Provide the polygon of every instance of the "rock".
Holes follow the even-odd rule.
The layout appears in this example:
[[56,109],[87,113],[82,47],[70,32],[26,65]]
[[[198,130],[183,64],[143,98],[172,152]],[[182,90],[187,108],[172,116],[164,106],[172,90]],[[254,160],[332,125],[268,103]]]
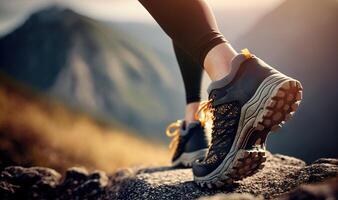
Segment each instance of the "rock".
[[[133,199],[154,199],[158,200],[165,199],[185,199],[218,200],[224,199],[237,200],[288,199],[314,198],[333,199],[337,196],[338,159],[320,159],[308,166],[302,161],[298,159],[281,155],[272,155],[268,153],[266,165],[260,172],[253,176],[216,190],[204,189],[197,186],[193,181],[193,177],[191,169],[175,169],[168,167],[124,169],[117,172],[108,177],[104,172],[96,171],[90,173],[84,168],[69,168],[62,179],[59,173],[51,169],[38,167],[26,168],[13,166],[5,168],[0,174],[0,199],[57,199],[61,200],[66,199]],[[333,177],[337,177],[329,181],[325,181]]]
[[300,177],[305,180],[300,180],[301,183],[305,182],[308,183],[314,183],[322,181],[330,177],[334,177],[337,176],[337,173],[338,159],[329,159],[321,158],[313,163],[312,165],[306,167],[299,172],[299,177]]
[[296,189],[286,194],[280,196],[278,199],[283,200],[298,200],[319,199],[324,199],[331,200],[338,199],[338,178],[336,177],[331,179],[330,179],[321,183],[311,184],[306,184],[302,185]]
[[[0,175],[1,186],[0,187],[0,199],[5,199],[9,198],[14,199],[34,199],[32,198],[41,199],[46,199],[50,197],[60,180],[61,176],[59,173],[54,170],[46,168],[37,167],[27,168],[20,167],[14,166],[16,167],[8,167],[3,170]],[[43,189],[44,193],[39,192]]]
[[118,185],[119,189],[115,193],[114,199],[195,199],[199,198],[212,200],[221,199],[260,199],[265,198],[270,199],[286,193],[296,188],[303,183],[312,183],[322,181],[330,177],[334,177],[338,176],[338,170],[337,159],[321,159],[312,164],[307,166],[302,160],[282,155],[274,155],[268,154],[266,164],[262,171],[253,176],[237,182],[233,184],[216,190],[204,189],[197,186],[193,181],[193,176],[190,169],[180,169],[162,168],[142,169],[132,173],[130,177],[126,177],[125,179],[120,181]]
[[264,200],[263,196],[255,196],[251,194],[243,193],[233,193],[229,194],[217,194],[213,196],[207,197],[202,197],[197,200]]
[[12,167],[8,167],[3,170],[0,175],[0,199],[74,199],[95,199],[103,193],[104,189],[108,184],[108,178],[104,172],[96,171],[90,174],[85,168],[70,168],[67,172],[62,182],[61,179],[61,175],[54,170],[46,168],[38,167],[25,168],[16,166]]
[[87,170],[83,168],[70,168],[66,173],[65,180],[61,183],[58,191],[59,195],[58,196],[62,199],[89,199],[93,198],[94,199],[102,193],[104,189],[108,184],[108,178],[105,173],[100,171],[96,171],[90,174],[89,174]]

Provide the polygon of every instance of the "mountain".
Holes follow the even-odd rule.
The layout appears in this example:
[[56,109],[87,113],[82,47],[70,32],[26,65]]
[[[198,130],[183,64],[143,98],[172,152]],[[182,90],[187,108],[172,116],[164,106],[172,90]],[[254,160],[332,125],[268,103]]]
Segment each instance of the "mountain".
[[128,32],[130,35],[138,40],[143,42],[156,51],[164,54],[171,57],[171,61],[174,61],[173,64],[176,64],[175,60],[174,53],[171,40],[160,27],[159,25],[151,23],[146,23],[129,21],[127,22],[113,21],[115,22],[106,22],[107,25],[110,26],[118,28],[123,31]]
[[319,157],[338,157],[338,149],[337,145],[338,137],[337,133],[338,127],[338,108],[337,104],[338,100],[338,93],[337,89],[338,79],[338,59],[337,55],[338,49],[338,30],[337,26],[338,22],[338,2],[335,0],[325,0],[321,1],[313,0],[287,0],[277,8],[263,18],[249,31],[245,34],[241,36],[239,40],[235,42],[235,46],[239,49],[247,47],[255,54],[285,73],[300,80],[304,88],[304,99],[294,119],[289,122],[279,133],[271,137],[268,146],[274,152],[278,152],[299,157],[309,161],[313,160]]
[[63,100],[69,104],[118,121],[147,135],[159,135],[165,125],[170,121],[181,117],[184,103],[183,88],[181,78],[175,70],[162,59],[164,55],[160,56],[145,45],[117,28],[76,13],[70,9],[54,6],[37,12],[31,15],[24,24],[8,35],[0,39],[0,70],[11,77],[32,87]]

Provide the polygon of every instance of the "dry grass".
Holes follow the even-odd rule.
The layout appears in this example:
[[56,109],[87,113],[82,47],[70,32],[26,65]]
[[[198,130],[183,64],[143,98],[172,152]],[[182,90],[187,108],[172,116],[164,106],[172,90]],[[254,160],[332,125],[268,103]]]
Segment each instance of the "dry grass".
[[120,129],[112,130],[106,127],[100,125],[88,116],[80,113],[75,113],[55,102],[48,102],[34,95],[29,95],[10,86],[0,83],[0,165],[16,164],[30,166],[34,165],[50,167],[62,171],[69,167],[81,165],[91,169],[100,169],[108,172],[112,172],[118,168],[128,167],[138,165],[152,165],[167,164],[169,156],[165,147],[159,145],[155,145],[150,142],[130,134]]

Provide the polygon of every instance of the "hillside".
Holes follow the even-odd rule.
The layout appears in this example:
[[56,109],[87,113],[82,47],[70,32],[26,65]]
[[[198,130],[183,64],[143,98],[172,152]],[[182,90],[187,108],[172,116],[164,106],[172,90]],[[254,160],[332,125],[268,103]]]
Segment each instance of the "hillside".
[[33,166],[40,166],[49,167],[64,172],[67,168],[75,166],[84,166],[90,169],[98,169],[113,172],[118,168],[143,165],[151,165],[166,164],[169,158],[167,149],[141,137],[137,137],[129,130],[124,127],[116,125],[113,127],[101,121],[96,120],[84,113],[77,110],[71,109],[61,103],[43,95],[33,92],[26,88],[8,81],[0,76],[1,83],[0,86],[0,169],[10,165]]
[[125,33],[111,26],[107,26],[103,23],[78,14],[71,10],[58,7],[50,7],[32,14],[24,24],[8,35],[0,39],[0,70],[13,78],[53,96],[63,99],[66,103],[83,109],[118,121],[129,126],[144,135],[161,137],[165,125],[181,116],[184,100],[182,82],[172,69],[161,60],[159,55]]
[[304,100],[294,119],[289,122],[278,134],[272,136],[268,144],[269,149],[274,152],[278,152],[299,157],[308,161],[312,161],[319,157],[338,157],[338,149],[337,145],[338,137],[337,132],[338,108],[337,104],[338,98],[338,92],[336,87],[338,83],[338,59],[337,55],[338,49],[338,30],[337,26],[338,22],[338,3],[334,0],[325,0],[321,1],[313,0],[287,0],[279,7],[261,19],[252,29],[241,37],[241,39],[235,42],[235,46],[239,49],[247,47],[255,54],[285,73],[298,79],[302,82],[304,89]]

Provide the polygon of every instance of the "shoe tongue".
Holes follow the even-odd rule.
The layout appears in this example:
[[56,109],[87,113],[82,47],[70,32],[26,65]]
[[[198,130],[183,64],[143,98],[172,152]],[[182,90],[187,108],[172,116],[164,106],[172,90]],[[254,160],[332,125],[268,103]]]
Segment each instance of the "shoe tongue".
[[209,86],[207,90],[209,95],[212,90],[217,89],[224,87],[230,83],[234,78],[237,73],[237,72],[241,65],[246,59],[247,61],[247,56],[244,54],[239,54],[233,58],[231,62],[231,71],[228,75],[221,79],[217,81],[213,81]]
[[196,126],[200,125],[200,122],[198,121],[193,121],[188,124],[188,126],[186,126],[186,122],[184,121],[182,124],[181,128],[180,135],[183,136],[187,135],[191,129],[195,128]]

